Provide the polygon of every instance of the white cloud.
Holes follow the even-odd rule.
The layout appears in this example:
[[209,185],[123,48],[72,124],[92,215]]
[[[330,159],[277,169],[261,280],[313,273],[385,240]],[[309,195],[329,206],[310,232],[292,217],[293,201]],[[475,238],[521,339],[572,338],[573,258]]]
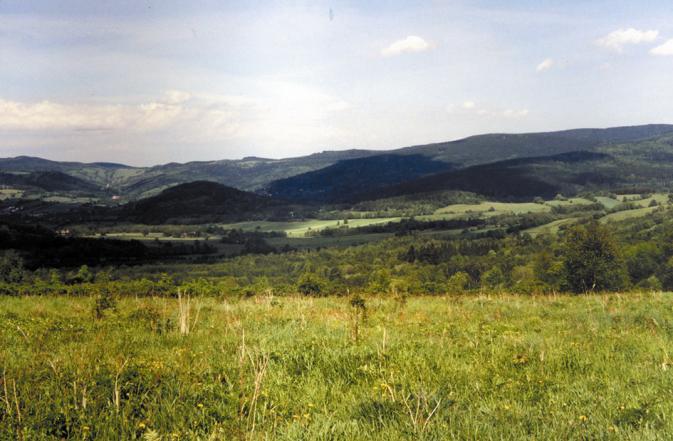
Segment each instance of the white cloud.
[[655,41],[659,35],[659,31],[655,30],[640,30],[633,28],[629,28],[627,29],[618,29],[597,40],[596,39],[596,44],[607,49],[617,52],[622,52],[625,45],[634,45],[644,43],[650,43]]
[[503,116],[507,117],[508,118],[521,118],[525,117],[529,114],[529,110],[527,109],[508,109],[504,111],[503,112]]
[[167,102],[174,104],[179,104],[187,101],[191,98],[191,94],[187,92],[178,90],[170,90],[164,93]]
[[[337,145],[338,140],[349,134],[341,128],[341,118],[354,108],[347,101],[310,86],[290,82],[266,80],[257,82],[257,93],[250,96],[190,93],[178,90],[169,90],[155,97],[133,102],[126,98],[106,98],[100,101],[81,102],[39,101],[15,101],[0,98],[0,134],[7,139],[11,137],[16,145],[20,142],[34,144],[30,140],[68,139],[69,148],[77,148],[83,156],[91,145],[110,154],[133,155],[126,150],[130,146],[139,147],[139,154],[146,157],[151,146],[185,152],[185,159],[193,159],[199,149],[215,149],[230,145],[258,146],[258,154],[265,153],[274,156],[284,156],[275,149],[279,146],[312,144],[312,151],[317,143]],[[221,150],[217,150],[216,159],[222,156]],[[157,157],[161,157],[161,151],[156,151]]]
[[418,36],[408,36],[405,38],[394,42],[380,52],[384,56],[393,56],[403,54],[401,53],[420,52],[425,51],[431,48],[430,44],[422,38]]
[[536,70],[538,72],[543,72],[550,69],[555,65],[555,61],[551,58],[547,58],[541,62],[537,65]]
[[669,40],[662,44],[650,50],[650,54],[660,56],[673,56],[673,39],[669,39]]
[[459,106],[451,105],[447,106],[447,111],[456,115],[488,117],[498,119],[506,118],[509,119],[518,119],[527,117],[530,113],[528,109],[522,108],[523,109],[510,108],[504,109],[493,106],[484,106],[476,104],[474,101],[465,101]]
[[[204,99],[195,99],[187,92],[172,90],[165,93],[162,98],[134,104],[125,103],[105,104],[60,103],[46,100],[38,102],[20,102],[0,99],[0,130],[29,131],[133,131],[138,132],[158,130],[170,127],[174,124],[211,125],[216,122],[225,127],[229,122],[222,115],[233,117],[235,110],[243,105],[239,100],[220,97],[215,104]],[[194,99],[194,103],[188,103],[190,99]]]

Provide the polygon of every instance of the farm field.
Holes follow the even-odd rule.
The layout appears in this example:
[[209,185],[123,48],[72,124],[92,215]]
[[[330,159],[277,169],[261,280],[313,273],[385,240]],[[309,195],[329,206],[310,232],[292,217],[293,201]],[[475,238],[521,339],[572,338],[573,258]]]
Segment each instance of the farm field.
[[656,210],[659,207],[643,207],[630,210],[621,211],[609,214],[601,218],[599,222],[606,223],[612,221],[619,221],[629,219],[637,218],[646,216]]
[[486,295],[395,298],[369,297],[357,308],[348,298],[260,297],[245,299],[191,299],[188,335],[180,334],[177,299],[125,297],[96,320],[93,314],[95,298],[0,297],[0,357],[3,364],[0,415],[0,438],[5,439],[362,439],[383,440],[406,439],[670,439],[673,435],[673,403],[666,398],[672,389],[673,297],[670,293],[632,294],[533,297],[510,295]]
[[[327,228],[337,228],[344,225],[343,219],[322,220],[314,219],[309,220],[290,222],[256,221],[243,222],[227,224],[219,224],[220,227],[227,229],[241,229],[245,231],[253,231],[257,230],[266,231],[274,231],[285,232],[288,237],[304,237],[307,233],[320,231]],[[398,222],[402,219],[399,217],[389,217],[386,218],[348,219],[347,226],[351,228],[362,227],[370,225],[384,224],[390,222]]]
[[523,231],[534,237],[540,235],[554,235],[558,233],[561,226],[566,226],[571,224],[577,221],[579,219],[570,217],[558,220],[545,224],[528,229]]
[[17,189],[7,188],[3,188],[5,189],[0,189],[0,200],[10,199],[14,198],[18,198],[22,196],[24,192],[23,190]]

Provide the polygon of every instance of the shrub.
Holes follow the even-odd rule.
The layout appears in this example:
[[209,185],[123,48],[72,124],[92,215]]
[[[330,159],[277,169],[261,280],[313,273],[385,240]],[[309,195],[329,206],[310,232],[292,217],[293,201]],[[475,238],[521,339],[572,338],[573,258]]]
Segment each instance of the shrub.
[[315,274],[311,273],[304,273],[300,278],[297,283],[297,288],[298,292],[304,295],[318,296],[325,295],[325,281],[321,278]]
[[8,283],[19,283],[23,281],[26,275],[26,274],[21,257],[15,252],[10,250],[2,255],[0,258],[0,281]]
[[94,315],[96,319],[100,319],[104,317],[105,311],[116,308],[116,301],[111,290],[107,286],[103,286],[100,290],[98,296],[96,296],[94,304]]
[[462,271],[458,271],[452,275],[448,280],[447,285],[447,291],[450,293],[463,293],[467,288],[470,282],[470,276],[466,272]]
[[627,274],[625,265],[619,253],[618,246],[607,229],[594,221],[586,225],[578,225],[568,229],[563,247],[563,257],[565,280],[568,289],[576,293],[595,291],[613,291],[623,289],[627,284]]

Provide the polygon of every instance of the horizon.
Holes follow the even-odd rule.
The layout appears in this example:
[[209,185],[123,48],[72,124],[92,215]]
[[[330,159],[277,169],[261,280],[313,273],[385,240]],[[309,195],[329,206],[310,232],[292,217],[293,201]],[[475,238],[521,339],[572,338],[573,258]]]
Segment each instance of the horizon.
[[673,99],[673,90],[669,86],[673,69],[673,14],[664,0],[654,1],[645,9],[626,1],[569,2],[517,0],[504,5],[494,1],[408,2],[229,2],[225,6],[209,0],[183,4],[177,1],[121,1],[111,5],[72,0],[62,2],[5,0],[0,3],[0,63],[6,67],[0,74],[0,157],[29,156],[81,162],[114,162],[143,167],[171,162],[210,161],[254,156],[275,159],[303,156],[316,152],[353,149],[384,150],[456,140],[485,133],[525,133],[563,130],[569,127],[619,127],[673,119],[673,111],[665,104]]
[[72,162],[86,164],[109,164],[125,166],[132,168],[149,168],[171,164],[183,164],[200,162],[237,161],[242,161],[253,159],[279,161],[327,153],[351,151],[371,151],[384,153],[408,148],[430,146],[435,144],[439,144],[457,142],[467,139],[480,136],[507,135],[549,134],[574,130],[604,130],[629,127],[660,126],[673,126],[673,123],[648,123],[646,124],[603,127],[585,127],[567,128],[549,131],[519,132],[497,132],[479,133],[460,138],[429,143],[420,143],[381,149],[370,149],[357,147],[340,149],[318,150],[300,156],[272,157],[263,157],[252,155],[242,157],[234,158],[195,159],[184,161],[169,161],[144,165],[139,165],[127,162],[100,160],[85,161],[67,160],[52,157],[23,154],[12,156],[0,156],[0,160],[24,158],[41,159],[56,162]]

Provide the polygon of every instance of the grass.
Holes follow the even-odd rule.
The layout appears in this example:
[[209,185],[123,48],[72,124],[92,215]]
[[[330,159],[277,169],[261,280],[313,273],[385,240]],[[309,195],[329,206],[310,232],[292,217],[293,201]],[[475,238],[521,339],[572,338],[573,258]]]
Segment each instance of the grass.
[[215,240],[220,239],[220,236],[214,235],[198,237],[181,237],[167,236],[162,233],[154,232],[150,232],[146,234],[139,232],[109,232],[104,235],[98,234],[87,236],[97,238],[104,237],[113,239],[128,240],[138,240],[155,241],[153,240],[176,242],[186,241],[191,242],[196,241]]
[[490,217],[508,214],[519,215],[530,213],[547,213],[551,212],[553,207],[558,206],[589,205],[593,202],[583,198],[571,198],[564,200],[548,200],[543,203],[523,202],[497,202],[487,201],[476,204],[454,204],[438,209],[433,215],[417,216],[416,219],[421,220],[428,220],[451,219],[464,217],[467,215],[479,217]]
[[547,212],[551,210],[550,206],[530,202],[524,203],[489,202],[484,202],[477,204],[456,204],[438,209],[435,213],[436,215],[447,214],[454,214],[461,215],[473,213],[477,213],[484,214],[493,213],[493,215],[509,213],[518,214],[528,213]]
[[534,227],[524,230],[524,232],[529,234],[534,237],[538,235],[554,235],[558,234],[561,226],[566,226],[572,224],[578,220],[578,218],[570,217],[553,221],[549,223]]
[[644,217],[650,214],[654,211],[660,207],[646,207],[612,213],[602,217],[599,222],[605,223],[613,221],[619,221],[641,217]]
[[179,333],[179,306],[176,299],[123,299],[101,319],[92,318],[93,298],[0,298],[0,439],[277,439],[281,440],[508,439],[671,439],[673,435],[673,402],[667,398],[672,388],[673,298],[669,293],[536,297],[505,295],[415,297],[405,301],[367,297],[364,317],[347,299],[258,297],[245,300],[192,299],[192,326],[188,335]]
[[[337,228],[344,225],[342,219],[324,220],[310,219],[312,220],[288,222],[256,221],[243,222],[228,224],[220,224],[220,226],[226,229],[241,229],[247,231],[252,231],[256,230],[265,231],[274,231],[285,232],[288,237],[300,238],[305,237],[307,233],[319,231],[329,228]],[[362,227],[370,225],[383,224],[390,222],[397,222],[402,219],[399,217],[390,217],[387,218],[349,219],[347,226],[350,228]]]
[[14,198],[18,198],[22,197],[23,193],[24,193],[23,190],[10,188],[3,188],[1,189],[0,190],[0,200],[10,199]]
[[595,199],[600,203],[607,209],[611,209],[619,205],[621,202],[620,200],[609,197],[603,196],[596,196]]

